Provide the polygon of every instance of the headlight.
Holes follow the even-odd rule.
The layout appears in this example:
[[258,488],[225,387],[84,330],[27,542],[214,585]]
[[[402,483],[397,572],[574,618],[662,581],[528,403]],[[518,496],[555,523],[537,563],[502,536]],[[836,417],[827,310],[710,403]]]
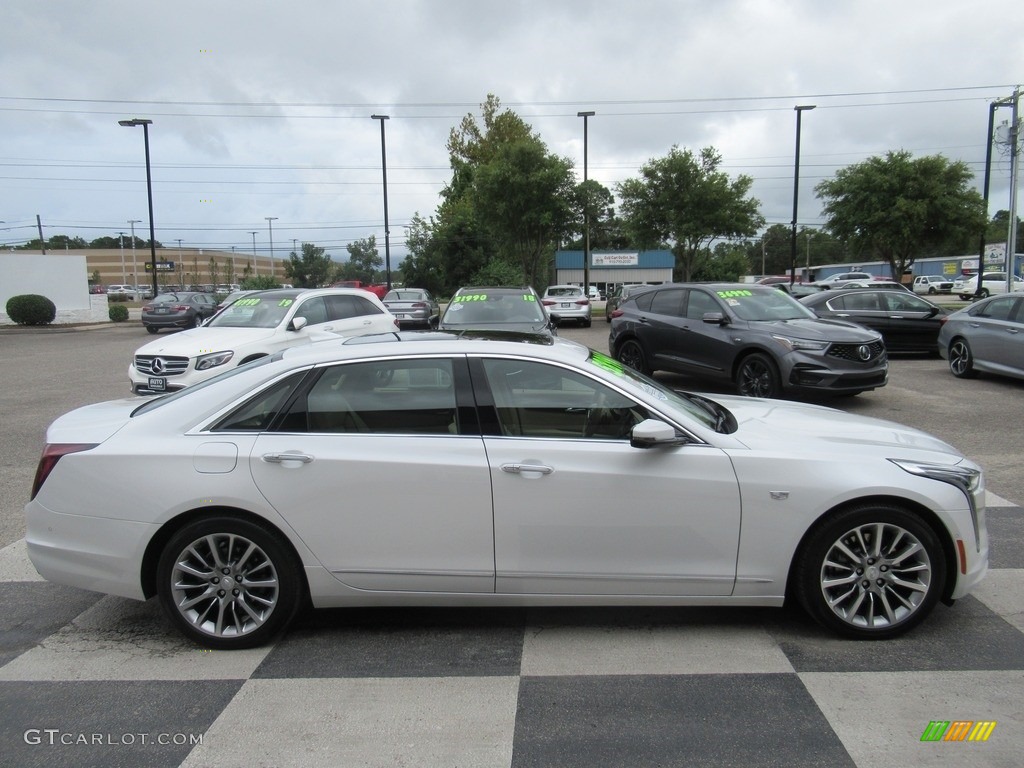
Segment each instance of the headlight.
[[897,459],[888,459],[893,463],[909,473],[952,484],[960,488],[970,497],[979,489],[981,479],[981,471],[974,468],[955,465],[936,464]]
[[977,546],[980,550],[980,533],[979,508],[983,503],[982,472],[978,469],[967,466],[939,464],[896,459],[888,459],[893,463],[908,473],[954,485],[964,492],[969,503]]
[[830,342],[824,341],[818,341],[788,337],[780,335],[773,334],[772,338],[790,350],[822,351],[828,348]]
[[233,351],[225,351],[198,356],[196,364],[196,370],[199,371],[207,370],[227,363],[233,357]]

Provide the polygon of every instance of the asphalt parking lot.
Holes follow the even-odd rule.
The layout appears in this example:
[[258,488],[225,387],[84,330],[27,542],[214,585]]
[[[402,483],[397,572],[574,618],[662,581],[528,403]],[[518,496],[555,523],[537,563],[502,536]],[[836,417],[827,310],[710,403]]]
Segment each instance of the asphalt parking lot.
[[[0,407],[6,432],[0,450],[0,592],[6,609],[0,631],[0,765],[624,765],[641,765],[1018,766],[1024,749],[1024,483],[1019,462],[1024,383],[987,377],[969,381],[952,378],[941,359],[909,356],[893,359],[886,388],[825,404],[922,428],[951,442],[986,469],[989,491],[999,497],[989,513],[993,569],[979,592],[950,609],[940,606],[925,624],[904,638],[878,644],[836,640],[795,612],[751,609],[409,610],[320,611],[305,618],[282,640],[267,648],[231,653],[201,652],[181,640],[152,603],[141,604],[40,582],[24,559],[22,514],[49,420],[78,405],[128,395],[126,368],[133,350],[152,338],[135,323],[94,330],[0,331]],[[928,743],[921,740],[930,722],[996,722],[985,743]],[[608,327],[599,315],[590,329],[565,327],[560,334],[606,352]],[[709,389],[680,377],[664,377],[680,388]]]

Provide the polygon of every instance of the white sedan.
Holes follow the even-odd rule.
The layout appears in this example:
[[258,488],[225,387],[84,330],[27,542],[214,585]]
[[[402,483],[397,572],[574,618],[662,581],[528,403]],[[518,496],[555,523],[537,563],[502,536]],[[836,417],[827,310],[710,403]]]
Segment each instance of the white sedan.
[[939,600],[951,601],[968,593],[986,573],[988,554],[982,474],[978,466],[935,437],[901,425],[794,402],[679,394],[603,355],[567,340],[524,341],[436,332],[361,337],[296,347],[160,399],[112,401],[76,409],[51,424],[26,513],[28,555],[43,578],[139,601],[156,596],[185,635],[210,648],[231,649],[260,645],[283,631],[306,600],[316,607],[440,605],[565,605],[778,606],[793,598],[826,627],[853,638],[889,638],[918,625]]
[[321,289],[286,289],[249,292],[239,297],[200,326],[152,341],[136,350],[128,371],[131,389],[134,394],[162,394],[179,390],[214,376],[226,368],[244,364],[289,347],[308,344],[319,338],[382,333],[400,328],[397,320],[376,296],[366,291],[349,288],[325,288]]

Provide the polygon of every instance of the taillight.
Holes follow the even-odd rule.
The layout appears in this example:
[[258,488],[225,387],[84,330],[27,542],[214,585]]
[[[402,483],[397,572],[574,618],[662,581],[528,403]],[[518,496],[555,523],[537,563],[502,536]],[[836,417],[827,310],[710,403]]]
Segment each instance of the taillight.
[[577,305],[586,306],[584,305],[589,305],[590,303],[589,299],[583,298],[585,299],[580,299],[575,302]]
[[38,465],[31,492],[30,500],[35,498],[41,487],[60,459],[65,455],[72,453],[86,451],[94,448],[98,444],[47,444],[44,449]]
[[556,304],[557,302],[553,300],[543,299],[541,303],[545,306],[552,306]]
[[617,308],[611,312],[611,316],[612,318],[616,318],[621,316],[625,313],[622,310]]
[[411,305],[412,307],[413,308],[426,308],[427,304],[424,302],[415,302]]

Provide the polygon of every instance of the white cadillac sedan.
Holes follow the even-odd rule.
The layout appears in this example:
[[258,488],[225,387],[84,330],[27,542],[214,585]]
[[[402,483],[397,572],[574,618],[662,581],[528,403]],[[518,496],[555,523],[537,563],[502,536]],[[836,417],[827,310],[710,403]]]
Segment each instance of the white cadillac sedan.
[[183,634],[212,649],[258,646],[283,631],[306,600],[316,607],[420,605],[698,605],[777,606],[794,599],[822,624],[845,637],[890,638],[920,623],[939,600],[949,602],[966,594],[986,573],[988,554],[982,474],[978,466],[935,437],[901,425],[794,402],[679,394],[599,353],[569,341],[514,334],[422,332],[366,336],[291,348],[163,398],[106,402],[74,410],[51,424],[26,513],[28,553],[41,576],[56,582],[141,600],[156,596]]
[[152,341],[137,349],[128,370],[131,391],[136,394],[163,394],[179,390],[219,374],[227,367],[238,366],[288,347],[308,344],[320,338],[380,333],[398,329],[398,321],[375,295],[363,290],[348,288],[326,288],[322,289],[284,289],[248,292],[218,312],[201,326]]

